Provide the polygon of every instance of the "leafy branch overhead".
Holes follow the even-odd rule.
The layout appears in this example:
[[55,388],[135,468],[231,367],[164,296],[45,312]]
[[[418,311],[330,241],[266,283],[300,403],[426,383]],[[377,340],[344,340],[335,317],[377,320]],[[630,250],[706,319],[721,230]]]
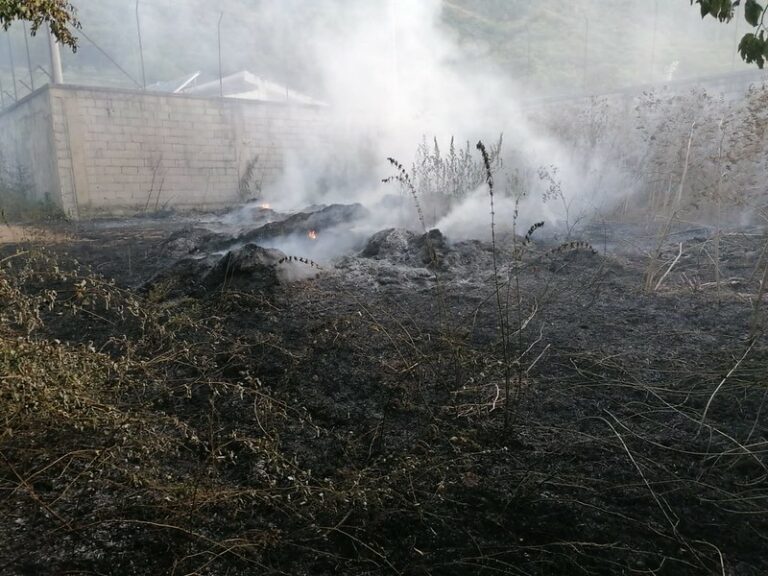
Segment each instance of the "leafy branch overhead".
[[[741,57],[748,63],[756,63],[758,67],[762,69],[768,57],[768,40],[764,23],[766,12],[766,8],[756,0],[745,0],[744,5],[744,16],[749,25],[755,28],[755,31],[744,35],[738,47]],[[690,0],[692,4],[700,4],[702,18],[709,16],[716,18],[722,22],[730,21],[734,16],[736,8],[741,4],[743,0]]]
[[4,30],[8,29],[14,21],[21,20],[29,21],[31,25],[31,34],[35,35],[43,24],[49,25],[52,34],[56,37],[58,41],[70,47],[75,52],[77,48],[77,39],[72,30],[80,29],[80,23],[77,18],[77,12],[74,6],[67,0],[0,0],[0,23]]

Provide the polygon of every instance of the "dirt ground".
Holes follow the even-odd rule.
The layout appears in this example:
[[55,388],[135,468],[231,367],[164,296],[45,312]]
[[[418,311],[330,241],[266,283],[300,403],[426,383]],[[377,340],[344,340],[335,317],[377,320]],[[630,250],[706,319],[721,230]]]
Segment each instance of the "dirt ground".
[[[768,573],[768,420],[766,413],[768,344],[763,334],[764,234],[759,230],[730,231],[720,241],[720,283],[714,274],[715,241],[709,231],[684,226],[667,237],[650,281],[647,252],[656,246],[654,231],[640,225],[600,224],[569,238],[500,239],[495,253],[489,242],[450,243],[438,234],[383,233],[336,263],[285,260],[256,249],[210,262],[201,256],[217,239],[183,221],[135,221],[71,227],[0,246],[4,290],[13,303],[4,305],[3,400],[0,457],[0,574],[392,574],[409,575],[510,574],[762,575]],[[285,270],[310,269],[300,280]]]

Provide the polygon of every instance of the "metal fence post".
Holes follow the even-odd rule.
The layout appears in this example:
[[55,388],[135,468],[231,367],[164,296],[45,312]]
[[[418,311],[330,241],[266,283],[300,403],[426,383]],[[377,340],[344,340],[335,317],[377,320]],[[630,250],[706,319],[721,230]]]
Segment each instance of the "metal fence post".
[[219,69],[220,91],[220,96],[223,97],[224,96],[223,85],[222,62],[222,56],[221,33],[221,24],[224,16],[224,12],[222,11],[219,18],[218,23],[218,55]]
[[27,29],[26,21],[22,21],[24,36],[26,53],[31,91],[35,91],[35,86],[33,73],[33,69],[30,52],[29,43],[29,37]]
[[6,36],[9,58],[11,69],[11,73],[13,85],[13,94],[14,100],[18,101],[17,81],[16,76],[15,67],[15,63],[12,46],[10,34],[10,30],[6,32]]
[[143,89],[146,90],[147,82],[146,84],[145,66],[143,50],[143,46],[141,30],[139,10],[139,6],[140,0],[136,0],[135,12],[136,16],[136,21],[140,58],[141,71],[142,83]]

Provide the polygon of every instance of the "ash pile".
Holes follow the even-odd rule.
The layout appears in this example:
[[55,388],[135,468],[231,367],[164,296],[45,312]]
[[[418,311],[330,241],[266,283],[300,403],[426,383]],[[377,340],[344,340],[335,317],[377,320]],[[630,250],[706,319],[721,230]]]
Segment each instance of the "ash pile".
[[[369,228],[370,212],[360,204],[334,204],[327,206],[310,207],[294,214],[281,213],[265,207],[250,207],[212,219],[197,222],[173,233],[164,243],[163,253],[168,265],[144,285],[144,290],[162,292],[165,297],[200,296],[225,288],[244,291],[272,292],[282,284],[324,276],[343,276],[345,284],[369,290],[406,289],[432,289],[438,274],[442,281],[460,284],[486,284],[494,274],[494,244],[488,241],[470,240],[452,242],[436,229],[423,234],[403,228],[389,228],[374,232]],[[496,266],[508,267],[525,263],[550,264],[556,259],[581,258],[588,265],[596,256],[590,246],[577,242],[555,248],[548,247],[546,242],[533,243],[530,237],[515,237],[510,234],[498,236],[495,246]]]
[[323,270],[322,257],[332,249],[356,243],[355,227],[370,215],[361,204],[334,204],[328,206],[310,207],[294,214],[284,214],[265,207],[244,209],[215,219],[199,221],[173,233],[164,243],[162,254],[168,265],[143,285],[146,291],[161,290],[169,296],[199,296],[222,287],[269,292],[282,283],[314,277]]
[[500,235],[495,242],[476,240],[451,241],[436,228],[422,235],[402,228],[390,228],[376,233],[369,238],[365,246],[359,254],[342,258],[335,267],[362,285],[372,288],[394,286],[417,288],[422,287],[429,288],[439,275],[441,281],[459,286],[486,285],[492,281],[495,273],[506,273],[514,267],[527,267],[534,266],[556,272],[562,262],[592,267],[602,260],[589,243],[578,241],[556,242],[551,239],[534,243],[529,237],[521,237],[510,234]]

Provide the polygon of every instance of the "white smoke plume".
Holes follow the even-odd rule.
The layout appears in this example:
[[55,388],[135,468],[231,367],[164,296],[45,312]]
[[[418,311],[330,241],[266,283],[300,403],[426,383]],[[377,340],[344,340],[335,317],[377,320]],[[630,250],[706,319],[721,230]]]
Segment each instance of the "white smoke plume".
[[[558,166],[564,179],[580,184],[563,191],[573,199],[587,192],[588,178],[574,167],[557,141],[532,129],[520,109],[518,91],[508,75],[465,53],[442,21],[442,0],[390,0],[386,2],[351,2],[340,0],[315,0],[314,9],[333,18],[319,20],[302,39],[322,81],[322,98],[329,103],[331,127],[326,148],[311,154],[287,158],[285,177],[265,191],[265,199],[280,209],[296,209],[315,203],[360,201],[372,209],[377,226],[402,226],[401,213],[382,214],[376,203],[387,194],[398,194],[397,184],[381,184],[381,179],[394,173],[385,158],[392,156],[408,167],[422,138],[435,139],[444,147],[454,135],[458,142],[472,142],[472,152],[480,159],[473,144],[481,139],[490,144],[503,132],[506,150],[533,168],[545,164]],[[490,222],[487,188],[472,188],[451,213],[426,224],[439,225],[450,238],[484,237]],[[303,0],[287,0],[262,6],[264,16],[273,20],[275,29],[290,29],[293,15],[302,13]],[[559,218],[555,204],[543,206],[533,191],[521,206],[521,228],[544,217],[554,222]],[[515,201],[499,197],[496,216],[500,222],[512,222]],[[332,182],[330,187],[318,185],[321,180]],[[406,223],[414,224],[415,209]],[[495,175],[500,183],[506,182],[503,174]]]
[[[663,80],[674,61],[676,78],[704,73],[714,61],[721,72],[741,63],[734,55],[739,26],[701,20],[686,0],[626,0],[615,6],[583,0],[560,9],[523,1],[359,0],[141,0],[141,14],[149,82],[163,80],[198,69],[218,72],[216,25],[222,13],[224,75],[247,68],[328,103],[330,122],[324,146],[287,157],[281,181],[264,189],[264,200],[278,209],[294,211],[313,204],[360,201],[374,214],[365,229],[404,225],[420,229],[409,193],[404,192],[405,209],[393,209],[386,196],[404,194],[396,184],[381,184],[381,179],[395,173],[385,158],[392,156],[410,168],[418,143],[436,138],[444,154],[452,136],[460,148],[467,142],[477,162],[481,158],[473,146],[479,139],[490,145],[503,132],[505,167],[495,174],[497,221],[506,226],[515,214],[515,194],[520,197],[518,230],[544,219],[551,225],[565,224],[618,204],[634,191],[626,169],[598,148],[577,154],[579,125],[555,105],[544,116],[560,113],[559,125],[571,131],[570,136],[532,124],[526,104],[533,82],[557,82],[556,91],[601,90],[620,77],[633,83]],[[474,182],[448,212],[427,211],[427,227],[437,226],[452,238],[484,237],[489,231],[488,189]],[[504,15],[507,37],[513,29],[528,41],[515,40],[516,62],[502,49],[491,56],[496,38],[458,37],[457,15],[493,31],[485,14]],[[105,12],[126,22],[133,18],[134,3],[121,0],[80,0],[84,27],[97,40],[108,44],[116,36],[99,33]],[[121,63],[136,75],[138,61],[136,49],[125,50]],[[557,183],[537,177],[541,166],[557,168]],[[125,47],[135,44],[135,32],[128,26],[121,33]],[[526,68],[525,44],[534,57],[533,72]],[[613,150],[634,145],[617,138],[611,145]],[[545,202],[542,198],[555,183],[559,192]],[[95,50],[85,42],[77,59]],[[622,134],[623,128],[612,126],[613,133]]]

